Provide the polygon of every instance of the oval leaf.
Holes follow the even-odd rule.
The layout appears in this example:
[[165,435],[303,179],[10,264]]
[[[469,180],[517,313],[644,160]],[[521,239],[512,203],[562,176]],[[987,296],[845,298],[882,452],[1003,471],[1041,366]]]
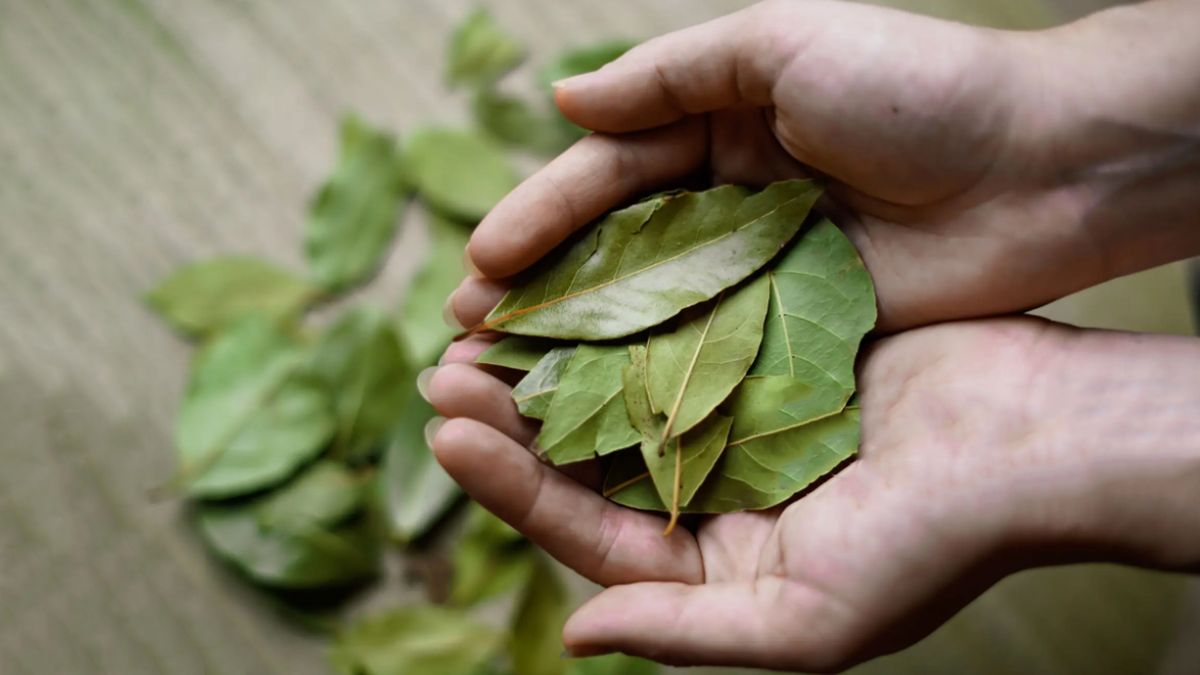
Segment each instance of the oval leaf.
[[706,418],[741,382],[756,357],[763,334],[763,320],[767,309],[769,285],[766,277],[760,277],[738,289],[720,294],[713,303],[681,316],[678,326],[668,332],[654,332],[650,338],[646,354],[646,382],[652,410],[661,411],[666,417],[658,441],[660,445],[686,432]]
[[425,425],[437,414],[432,406],[417,394],[415,384],[409,390],[406,407],[392,432],[390,442],[384,455],[381,473],[384,500],[392,534],[401,541],[410,541],[424,534],[461,493],[456,484],[440,466],[425,439]]
[[631,426],[622,394],[622,371],[629,362],[627,346],[607,345],[601,346],[583,344],[576,348],[560,378],[557,390],[551,401],[537,443],[548,458],[557,465],[591,458],[631,446],[640,441],[640,434]]
[[465,276],[462,261],[470,230],[460,223],[452,221],[435,213],[430,213],[427,220],[430,243],[429,250],[406,292],[400,313],[402,320],[400,324],[412,365],[416,367],[435,362],[457,332],[441,320],[442,308],[447,298],[455,289]]
[[337,166],[312,203],[305,231],[305,252],[313,279],[325,289],[338,290],[363,282],[375,272],[385,257],[397,226],[399,209],[405,183],[394,136],[372,129],[356,117],[350,116],[343,120],[340,135],[341,147]]
[[498,366],[527,372],[532,370],[551,350],[564,344],[556,341],[520,336],[507,336],[492,345],[476,358],[476,363]]
[[501,28],[486,10],[479,8],[467,16],[452,34],[448,49],[446,79],[452,84],[488,85],[519,65],[524,57],[524,49],[516,39]]
[[423,199],[429,206],[450,217],[477,223],[493,206],[519,183],[520,177],[510,164],[503,148],[487,137],[477,133],[439,128],[426,128],[410,135],[405,150],[404,158],[409,177]]
[[561,377],[575,351],[575,347],[557,347],[546,353],[529,372],[513,389],[512,396],[521,414],[528,417],[545,420],[551,403],[558,388]]
[[820,191],[811,181],[784,181],[756,193],[739,186],[724,186],[697,193],[679,192],[663,195],[607,215],[573,243],[535,268],[501,300],[481,328],[564,339],[596,340],[621,337],[658,325],[685,308],[708,300],[752,274],[778,253],[797,232]]
[[255,258],[234,256],[211,259],[186,266],[175,272],[146,295],[145,301],[176,329],[189,336],[203,337],[246,315],[259,314],[281,321],[294,319],[317,294],[316,289],[303,279],[285,269]]
[[343,675],[468,675],[477,672],[498,656],[503,645],[503,635],[463,611],[430,605],[412,605],[360,620],[338,635],[331,653],[331,660],[336,670]]

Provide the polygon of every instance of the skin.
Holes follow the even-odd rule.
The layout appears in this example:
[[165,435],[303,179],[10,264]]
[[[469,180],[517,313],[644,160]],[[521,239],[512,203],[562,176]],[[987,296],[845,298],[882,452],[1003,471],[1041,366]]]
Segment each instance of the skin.
[[621,508],[598,497],[588,465],[561,472],[541,464],[526,449],[537,429],[517,414],[504,380],[469,365],[485,341],[477,336],[451,346],[440,369],[422,374],[422,389],[448,422],[431,430],[438,459],[471,495],[567,565],[608,588],[577,611],[563,631],[573,655],[619,650],[677,664],[720,664],[814,671],[834,671],[914,642],[1004,575],[1025,567],[1081,560],[1115,560],[1169,569],[1198,570],[1200,447],[1200,347],[1188,339],[1085,332],[1029,319],[934,323],[1019,311],[1122,274],[1200,252],[1200,143],[1200,42],[1188,36],[1200,17],[1200,3],[1168,0],[1112,10],[1049,32],[1006,34],[877,8],[816,0],[775,1],[650,41],[602,70],[559,84],[557,102],[568,118],[596,131],[523,183],[479,225],[467,249],[472,275],[448,301],[448,315],[462,325],[478,324],[503,293],[506,280],[598,215],[642,194],[689,177],[752,184],[816,173],[829,185],[824,207],[854,240],[877,284],[881,333],[906,332],[877,341],[860,362],[863,440],[858,460],[787,508],[715,517],[663,539],[662,518]]

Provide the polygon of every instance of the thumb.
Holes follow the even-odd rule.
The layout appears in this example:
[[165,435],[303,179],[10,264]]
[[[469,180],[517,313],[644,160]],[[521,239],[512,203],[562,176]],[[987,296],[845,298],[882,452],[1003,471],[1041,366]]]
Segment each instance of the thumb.
[[765,106],[771,104],[771,89],[790,57],[790,50],[767,34],[773,25],[764,12],[765,5],[753,7],[692,27],[650,40],[596,71],[572,77],[555,84],[556,104],[570,120],[584,127],[600,132],[621,133],[661,126],[688,115],[714,111],[742,104]]
[[717,665],[811,671],[835,671],[844,667],[847,653],[837,627],[844,624],[846,608],[819,590],[782,577],[768,576],[746,581],[700,585],[660,582],[648,582],[608,588],[590,600],[573,614],[564,627],[563,640],[570,654],[583,657],[618,651],[676,666]]

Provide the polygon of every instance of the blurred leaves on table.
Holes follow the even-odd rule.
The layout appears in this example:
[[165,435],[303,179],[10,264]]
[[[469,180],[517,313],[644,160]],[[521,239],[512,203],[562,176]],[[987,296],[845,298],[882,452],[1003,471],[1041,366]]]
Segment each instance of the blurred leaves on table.
[[[276,592],[269,597],[289,608],[288,592],[354,594],[381,575],[389,542],[411,550],[450,548],[442,563],[450,577],[446,603],[411,603],[350,621],[336,617],[331,663],[338,672],[360,675],[597,675],[658,672],[654,665],[620,656],[573,660],[563,658],[560,631],[571,604],[567,585],[555,565],[508,525],[475,504],[455,511],[462,494],[428,449],[424,430],[436,411],[416,391],[417,371],[434,363],[455,334],[440,318],[443,301],[464,277],[462,258],[472,227],[522,179],[508,151],[518,148],[544,157],[556,153],[580,135],[547,101],[531,104],[498,91],[498,82],[521,64],[527,50],[481,9],[468,16],[450,38],[445,73],[449,85],[466,88],[478,129],[427,127],[409,132],[401,146],[394,135],[347,114],[340,123],[338,161],[311,201],[303,229],[307,277],[250,256],[225,256],[194,262],[170,275],[145,295],[145,302],[181,335],[199,339],[175,428],[180,468],[170,485],[191,499],[195,526],[210,550],[248,581]],[[345,292],[367,282],[385,261],[406,213],[424,214],[429,248],[406,293],[389,311],[347,298]],[[492,355],[504,365],[536,370],[554,343],[524,339],[508,341]],[[597,65],[618,50],[600,47],[564,57],[541,72],[564,72]],[[511,604],[507,627],[483,619],[477,607]],[[323,626],[330,622],[297,606],[287,614]],[[404,209],[411,194],[424,209]],[[548,386],[554,374],[545,373],[538,386]]]

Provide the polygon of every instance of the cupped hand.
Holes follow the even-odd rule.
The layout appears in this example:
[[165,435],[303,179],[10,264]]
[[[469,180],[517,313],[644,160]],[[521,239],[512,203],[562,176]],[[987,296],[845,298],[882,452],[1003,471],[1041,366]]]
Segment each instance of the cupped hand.
[[599,466],[569,465],[570,475],[541,462],[527,449],[536,434],[536,423],[519,416],[506,383],[468,363],[485,346],[476,338],[455,344],[424,390],[446,421],[432,441],[438,459],[470,495],[565,564],[607,589],[579,609],[565,626],[564,643],[577,656],[617,650],[675,664],[716,664],[813,671],[835,670],[915,642],[1005,573],[1037,560],[1023,551],[1034,539],[1028,532],[1051,533],[1050,519],[1069,532],[1072,509],[1057,502],[1074,497],[1069,480],[1048,481],[1047,476],[1081,476],[1069,455],[1048,450],[1035,432],[1034,412],[1047,407],[1049,364],[1058,361],[1070,330],[1028,318],[919,328],[875,343],[861,365],[862,443],[858,459],[811,492],[783,508],[702,518],[692,532],[682,527],[663,537],[664,517],[615,505],[596,493]]
[[877,283],[881,330],[890,331],[946,319],[1002,313],[1037,305],[1111,275],[1101,244],[1081,227],[1082,188],[1064,180],[1065,170],[1039,134],[1041,111],[1048,110],[1037,76],[1050,56],[1035,53],[1023,35],[973,27],[881,8],[822,0],[770,1],[707,23],[648,41],[602,69],[558,84],[557,103],[570,120],[599,133],[584,139],[527,180],[496,207],[478,227],[467,250],[478,273],[452,296],[451,309],[464,326],[476,325],[504,292],[504,279],[518,273],[594,218],[643,194],[691,178],[753,185],[815,173],[826,182],[830,198],[824,205],[856,243]]

